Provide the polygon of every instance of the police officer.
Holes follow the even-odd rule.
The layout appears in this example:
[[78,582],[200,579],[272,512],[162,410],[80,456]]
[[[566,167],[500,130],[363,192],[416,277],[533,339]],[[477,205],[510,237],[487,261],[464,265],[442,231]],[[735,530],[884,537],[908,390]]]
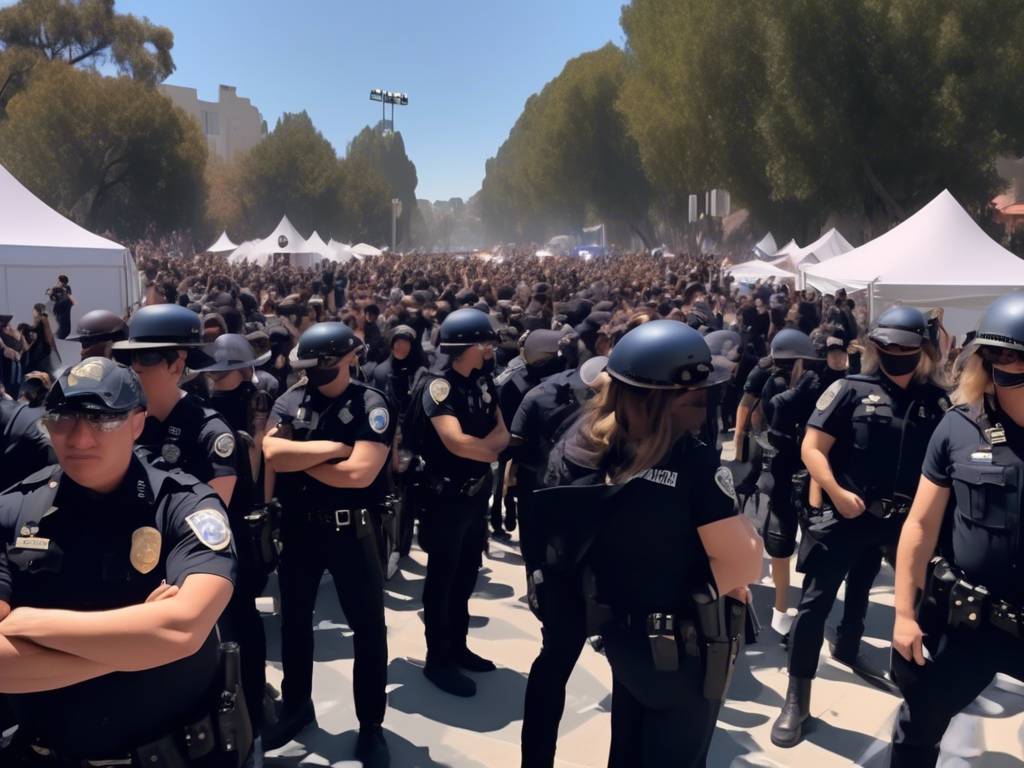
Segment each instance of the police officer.
[[521,738],[523,767],[551,766],[554,760],[559,723],[564,709],[566,686],[586,640],[583,601],[575,574],[543,570],[546,543],[532,518],[533,491],[544,486],[548,460],[556,443],[579,416],[583,406],[608,381],[603,372],[608,358],[599,356],[590,358],[583,366],[549,376],[527,393],[512,422],[510,448],[515,464],[515,485],[518,503],[521,548],[527,571],[528,596],[531,609],[542,623],[542,646],[530,669],[525,696]]
[[53,464],[56,460],[51,448],[48,436],[40,424],[37,410],[26,403],[21,403],[0,397],[0,490],[5,489],[42,468]]
[[[873,581],[881,564],[881,547],[894,544],[916,488],[919,471],[928,441],[949,403],[938,376],[937,353],[927,339],[926,319],[918,309],[899,305],[880,315],[866,342],[865,373],[836,381],[819,397],[802,444],[802,458],[811,477],[819,484],[826,499],[817,522],[808,527],[808,535],[814,540],[801,563],[806,575],[797,615],[790,633],[789,684],[785,704],[770,733],[775,745],[789,748],[800,742],[803,723],[809,715],[810,691],[823,639],[826,620],[843,579],[856,567],[861,567],[860,579],[867,582],[862,561],[869,564],[868,574]],[[857,668],[869,593],[863,588],[855,595],[847,594],[843,621],[838,628],[832,657]]]
[[[720,463],[716,451],[695,437],[705,419],[707,389],[727,381],[728,373],[714,366],[709,349],[698,332],[677,320],[654,320],[629,331],[611,351],[606,369],[612,380],[566,436],[566,455],[589,475],[577,477],[576,484],[591,483],[591,488],[556,488],[536,493],[537,518],[562,510],[565,518],[587,518],[585,510],[597,508],[597,524],[582,557],[593,573],[590,616],[605,615],[591,626],[601,632],[613,675],[611,766],[703,765],[734,660],[742,641],[748,584],[760,576],[762,544],[750,520],[738,513],[731,475]],[[591,503],[567,503],[579,494]]]
[[[758,490],[768,499],[761,532],[767,553],[771,558],[771,570],[775,591],[772,626],[780,635],[787,635],[791,622],[787,613],[790,578],[790,559],[795,551],[798,525],[797,511],[793,503],[793,475],[802,468],[798,436],[802,436],[802,423],[810,413],[811,408],[801,409],[798,414],[773,399],[791,389],[798,394],[800,404],[817,400],[818,379],[814,370],[804,371],[804,364],[813,365],[820,360],[809,336],[796,328],[786,328],[778,332],[771,342],[770,353],[772,365],[760,396],[765,421],[767,444],[763,449],[765,470],[758,479]],[[776,413],[776,405],[781,405],[781,413]]]
[[420,539],[429,555],[423,598],[427,657],[423,675],[444,691],[464,698],[475,695],[476,683],[460,671],[487,672],[495,669],[494,664],[469,650],[466,644],[469,625],[468,605],[481,563],[486,530],[485,519],[491,482],[490,465],[506,447],[509,440],[491,377],[479,374],[497,338],[487,315],[472,307],[453,311],[442,323],[439,335],[440,351],[448,356],[448,366],[427,384],[420,403],[426,420],[423,453],[426,463]]
[[352,378],[351,371],[364,344],[345,323],[322,321],[305,330],[292,354],[291,366],[307,375],[275,402],[263,448],[267,463],[277,475],[277,494],[283,506],[279,574],[282,620],[283,708],[278,724],[266,734],[265,745],[269,750],[282,746],[316,719],[311,698],[313,659],[312,617],[319,583],[325,569],[331,573],[339,601],[354,635],[354,697],[360,727],[356,756],[367,766],[388,766],[388,748],[381,729],[386,707],[387,644],[383,599],[383,576],[371,514],[384,503],[387,492],[385,471],[395,428],[394,417],[382,393]]
[[113,344],[128,338],[128,327],[124,320],[114,313],[107,310],[99,309],[84,314],[79,321],[76,330],[76,335],[68,337],[68,341],[75,341],[81,344],[81,359],[94,356],[111,357]]
[[113,343],[114,357],[129,363],[140,379],[147,398],[148,410],[145,427],[137,442],[150,452],[152,460],[163,469],[180,468],[214,488],[226,506],[230,504],[237,479],[236,439],[232,430],[217,412],[207,407],[194,395],[186,395],[179,385],[187,367],[194,371],[215,362],[203,351],[201,321],[198,315],[176,304],[160,304],[141,308],[131,319],[128,339]]
[[231,597],[235,566],[231,534],[220,498],[190,475],[156,469],[133,450],[133,442],[143,429],[145,400],[139,382],[131,370],[98,356],[74,365],[60,377],[47,396],[45,423],[60,464],[33,474],[0,496],[0,691],[9,694],[20,720],[19,738],[27,765],[131,764],[168,768],[175,765],[239,767],[249,751],[251,735],[241,692],[220,673],[214,624]]
[[255,600],[262,593],[274,564],[271,532],[260,528],[271,526],[257,482],[260,475],[262,456],[255,439],[262,440],[262,435],[253,428],[257,414],[262,412],[265,421],[270,409],[270,399],[253,385],[253,368],[269,359],[269,352],[258,357],[245,337],[237,334],[221,334],[209,348],[214,363],[199,370],[210,379],[211,403],[225,420],[238,439],[237,481],[232,493],[228,510],[238,558],[238,574],[234,593],[221,623],[222,639],[237,641],[240,648],[243,686],[254,731],[259,733],[263,725],[263,701],[266,685],[266,648],[264,628]]
[[[894,768],[936,766],[938,745],[952,717],[983,691],[998,671],[1024,681],[1024,621],[1020,610],[1024,603],[1024,547],[1021,540],[1024,457],[1024,292],[1014,292],[994,301],[982,318],[952,400],[959,405],[946,413],[928,445],[914,502],[900,538],[896,568],[892,671],[904,697],[894,728],[891,764]],[[937,547],[942,557],[929,562]]]

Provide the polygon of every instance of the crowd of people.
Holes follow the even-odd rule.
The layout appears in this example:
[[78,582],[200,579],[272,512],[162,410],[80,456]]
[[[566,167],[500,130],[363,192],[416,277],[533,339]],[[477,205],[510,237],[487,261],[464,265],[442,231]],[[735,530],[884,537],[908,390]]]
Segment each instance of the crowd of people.
[[[354,640],[353,696],[360,727],[356,756],[370,767],[390,764],[384,730],[388,657],[383,588],[415,543],[428,555],[424,589],[425,677],[444,694],[468,698],[495,664],[471,650],[469,605],[489,537],[508,541],[518,528],[530,607],[544,629],[525,692],[522,766],[553,766],[567,682],[588,638],[597,637],[613,671],[611,766],[702,765],[743,642],[787,643],[789,687],[770,738],[785,749],[801,742],[829,612],[845,581],[844,612],[831,655],[875,683],[905,696],[893,737],[892,766],[933,766],[948,722],[1000,671],[1021,676],[1021,482],[1024,477],[1024,293],[996,301],[970,339],[953,339],[942,326],[942,313],[897,305],[870,322],[863,302],[769,281],[739,286],[718,257],[623,253],[587,260],[508,253],[485,262],[468,255],[393,254],[300,270],[279,259],[263,267],[151,244],[135,247],[145,302],[128,317],[93,306],[70,328],[71,284],[63,275],[27,324],[0,315],[4,398],[0,398],[0,540],[0,690],[17,730],[0,763],[71,766],[114,758],[157,767],[255,764],[314,724],[312,616],[320,578],[329,571]],[[869,595],[884,560],[897,569],[893,673],[871,668],[859,653]],[[254,604],[276,569],[280,593],[283,683],[279,694],[267,685],[265,628]],[[765,552],[775,587],[774,614],[759,636],[747,586],[760,579]],[[58,336],[81,343],[81,360],[57,360],[51,316]],[[805,578],[798,606],[787,603],[793,557]],[[102,506],[109,521],[101,532],[82,519]],[[735,462],[720,459],[728,431],[735,443]]]

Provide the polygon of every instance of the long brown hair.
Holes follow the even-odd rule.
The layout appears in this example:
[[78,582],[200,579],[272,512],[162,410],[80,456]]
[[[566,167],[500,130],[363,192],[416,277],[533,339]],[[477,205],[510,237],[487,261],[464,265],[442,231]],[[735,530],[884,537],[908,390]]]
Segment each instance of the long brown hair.
[[681,392],[674,390],[653,390],[630,386],[611,378],[606,387],[589,401],[581,421],[579,435],[584,448],[603,457],[612,451],[616,464],[608,469],[608,477],[616,483],[654,466],[668,451],[680,435],[672,409]]

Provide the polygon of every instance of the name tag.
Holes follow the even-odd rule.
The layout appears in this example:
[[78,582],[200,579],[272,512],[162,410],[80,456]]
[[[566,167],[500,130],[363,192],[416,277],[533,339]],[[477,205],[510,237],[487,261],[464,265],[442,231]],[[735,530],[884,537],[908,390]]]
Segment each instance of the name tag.
[[15,547],[22,549],[44,551],[49,548],[50,539],[39,537],[17,537],[15,541]]
[[991,464],[993,460],[992,453],[984,451],[979,451],[971,453],[970,460],[973,463],[982,463]]

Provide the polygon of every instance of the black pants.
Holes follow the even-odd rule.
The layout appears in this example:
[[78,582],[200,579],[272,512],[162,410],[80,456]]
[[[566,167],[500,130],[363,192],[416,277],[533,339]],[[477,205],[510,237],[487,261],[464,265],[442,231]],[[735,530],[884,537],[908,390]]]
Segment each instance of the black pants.
[[425,500],[421,525],[421,538],[425,539],[428,557],[423,596],[425,632],[428,664],[442,664],[450,661],[466,646],[469,624],[469,599],[474,590],[482,560],[482,547],[485,540],[487,505],[490,485],[486,483],[474,496],[449,498],[431,494]]
[[882,546],[898,536],[900,520],[880,520],[865,513],[854,520],[838,519],[819,538],[811,543],[802,564],[805,575],[798,613],[790,632],[789,675],[802,678],[813,678],[816,673],[826,622],[844,578],[850,577],[844,608],[844,615],[836,640],[845,647],[847,643],[859,643],[863,633],[870,588],[880,568]]
[[559,723],[564,710],[566,686],[586,641],[585,604],[578,578],[566,574],[548,577],[542,584],[536,586],[542,629],[542,647],[531,667],[526,689],[521,738],[523,768],[550,768],[554,762]]
[[703,670],[699,660],[683,655],[677,672],[659,672],[654,668],[648,639],[643,632],[618,629],[604,633],[605,649],[613,672],[611,745],[608,768],[652,768],[666,766],[677,768],[698,768],[705,765],[721,702],[708,701],[703,695]]
[[771,459],[770,473],[763,473],[759,479],[759,489],[769,484],[768,495],[768,506],[762,533],[766,551],[772,558],[790,558],[795,551],[798,526],[798,518],[796,509],[793,503],[793,473],[801,467],[795,456],[780,453]]
[[905,699],[899,711],[892,738],[891,767],[896,768],[931,768],[936,765],[940,742],[951,719],[984,690],[997,672],[1003,672],[1024,681],[1024,642],[992,627],[984,627],[980,630],[948,629],[938,636],[926,636],[925,642],[933,658],[922,667],[892,651],[892,674]]
[[222,641],[235,641],[239,646],[241,670],[241,680],[248,712],[254,735],[259,735],[263,722],[263,703],[266,687],[266,642],[263,622],[254,600],[262,593],[267,581],[266,576],[240,564],[238,577],[234,592],[218,624]]
[[356,713],[361,726],[379,725],[383,720],[386,704],[386,679],[388,655],[383,599],[383,576],[375,537],[367,527],[358,536],[355,525],[336,530],[333,526],[301,523],[283,530],[283,546],[279,569],[282,622],[283,701],[286,712],[301,707],[311,698],[314,645],[312,619],[318,587],[324,570],[332,575],[340,606],[353,633],[354,653],[353,683]]
[[504,476],[509,459],[505,458],[499,458],[497,469],[493,472],[491,488],[492,493],[492,497],[490,509],[490,522],[492,530],[496,532],[503,530],[503,517],[502,513],[504,501],[505,488],[504,487]]

